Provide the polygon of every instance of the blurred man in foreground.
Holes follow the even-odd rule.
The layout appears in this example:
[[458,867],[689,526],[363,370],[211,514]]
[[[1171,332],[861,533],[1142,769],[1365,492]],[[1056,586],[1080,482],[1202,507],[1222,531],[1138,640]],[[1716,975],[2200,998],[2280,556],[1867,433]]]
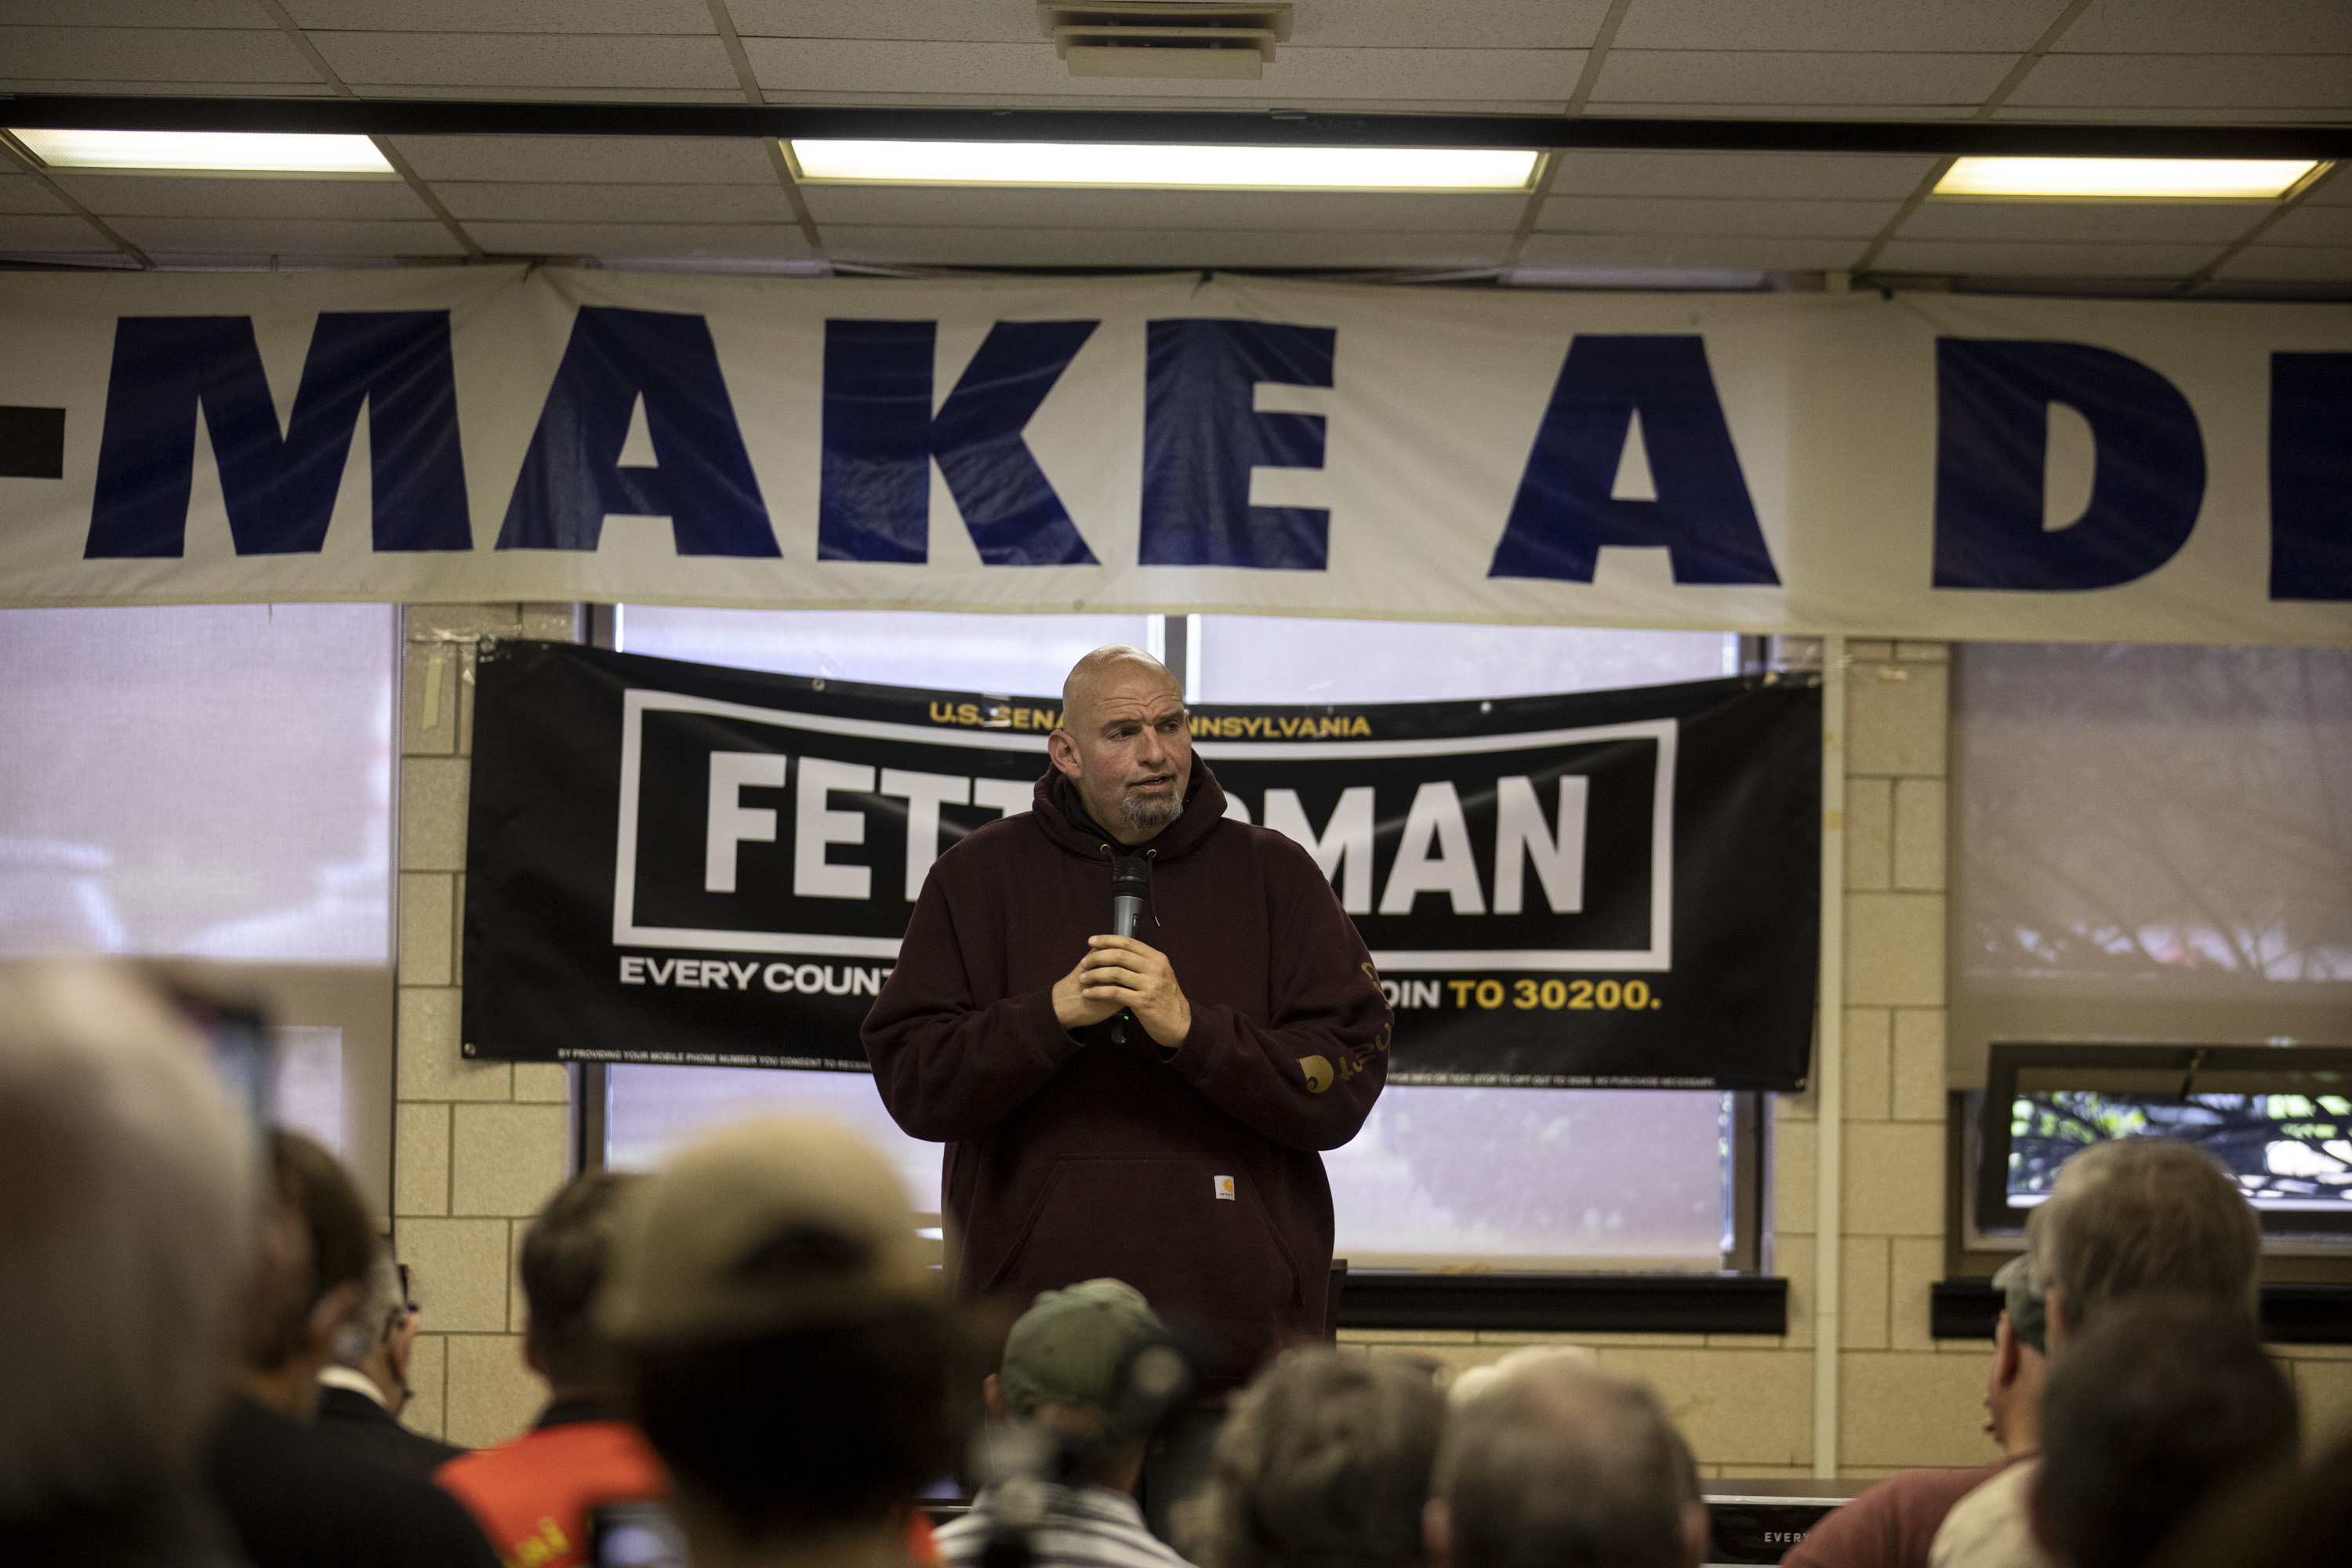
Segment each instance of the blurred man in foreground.
[[1115,1279],[1095,1279],[1041,1294],[1008,1335],[1001,1370],[985,1379],[984,1400],[992,1421],[989,1451],[1012,1476],[1000,1476],[981,1490],[969,1515],[939,1531],[938,1549],[950,1568],[974,1568],[999,1541],[1018,1541],[1034,1564],[1092,1568],[1183,1568],[1184,1560],[1149,1533],[1132,1494],[1143,1465],[1151,1416],[1164,1414],[1171,1396],[1181,1394],[1181,1364],[1172,1363],[1160,1397],[1130,1388],[1140,1355],[1166,1340],[1166,1330],[1139,1292]]
[[1991,1464],[1969,1468],[1917,1470],[1891,1478],[1829,1513],[1781,1559],[1785,1568],[1925,1568],[1937,1531],[1954,1505],[2009,1466],[2040,1451],[2039,1406],[2047,1369],[2044,1301],[2032,1279],[2030,1259],[2020,1256],[2003,1266],[1992,1281],[2003,1292],[2004,1307],[1996,1321],[1995,1350],[1985,1402],[1987,1426],[2004,1457]]
[[820,1119],[746,1122],[689,1148],[624,1202],[610,1274],[596,1301],[596,1321],[616,1350],[622,1402],[670,1473],[673,1508],[688,1538],[696,1568],[823,1563],[827,1568],[894,1568],[908,1562],[908,1528],[919,1491],[950,1468],[950,1321],[894,1171],[852,1133]]
[[320,1371],[316,1429],[320,1436],[351,1454],[424,1479],[466,1450],[408,1429],[397,1419],[411,1397],[407,1372],[421,1318],[408,1297],[405,1277],[388,1246],[378,1242],[367,1279],[366,1293],[351,1322],[335,1339],[333,1362]]
[[253,1215],[252,1134],[206,1066],[204,1043],[123,971],[43,963],[0,975],[0,1563],[212,1568],[236,1562],[235,1547],[194,1478],[200,1441],[223,1394]]
[[[2237,1314],[2251,1329],[2255,1317],[2261,1250],[2260,1226],[2239,1187],[2215,1162],[2187,1144],[2154,1137],[2098,1143],[2072,1157],[2062,1169],[2050,1199],[2034,1211],[2028,1225],[2028,1258],[2044,1294],[2052,1376],[2062,1367],[2070,1342],[2128,1301],[2168,1296],[2184,1298]],[[2034,1541],[2029,1506],[2037,1464],[2027,1461],[2008,1468],[1953,1506],[1931,1546],[1930,1568],[2045,1568],[2050,1560]]]
[[1433,1568],[1530,1568],[1564,1563],[1608,1564],[1608,1568],[1698,1568],[1707,1545],[1707,1516],[1688,1448],[1652,1390],[1637,1379],[1557,1358],[1528,1364],[1496,1380],[1452,1413],[1437,1460],[1424,1523]]
[[639,1433],[617,1417],[612,1351],[593,1320],[592,1306],[608,1270],[618,1201],[636,1177],[595,1170],[581,1173],[560,1191],[525,1233],[519,1268],[527,1308],[523,1352],[530,1368],[548,1382],[552,1398],[529,1432],[505,1444],[452,1459],[437,1475],[440,1485],[460,1499],[507,1561],[548,1568],[575,1568],[587,1561],[590,1513],[604,1504],[657,1500],[667,1490],[659,1463]]
[[242,1347],[231,1373],[234,1394],[212,1438],[205,1464],[206,1479],[256,1568],[373,1568],[376,1565],[438,1564],[450,1568],[489,1568],[498,1559],[461,1507],[430,1483],[350,1454],[315,1430],[320,1373],[363,1296],[376,1242],[363,1204],[349,1177],[324,1149],[299,1135],[278,1129],[269,1135],[268,1194],[258,1263],[249,1278]]
[[2082,1335],[2052,1377],[2043,1415],[2047,1444],[2031,1506],[2037,1540],[2063,1568],[2141,1568],[2200,1503],[2266,1474],[2292,1475],[2297,1433],[2294,1398],[2281,1371],[2265,1356],[2245,1313],[2214,1305],[2180,1300],[2126,1305]]
[[1447,1405],[1425,1365],[1392,1357],[1361,1361],[1318,1346],[1286,1352],[1242,1394],[1217,1442],[1212,1481],[1191,1522],[1199,1534],[1200,1560],[1213,1568],[1314,1568],[1339,1563],[1360,1568],[1419,1568],[1426,1562],[1423,1510]]

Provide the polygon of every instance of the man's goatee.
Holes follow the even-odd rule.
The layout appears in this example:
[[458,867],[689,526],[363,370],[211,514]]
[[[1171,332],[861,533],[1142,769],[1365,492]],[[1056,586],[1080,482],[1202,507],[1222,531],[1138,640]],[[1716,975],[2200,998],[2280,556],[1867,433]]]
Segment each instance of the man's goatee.
[[1184,802],[1172,793],[1160,797],[1139,796],[1131,792],[1122,795],[1119,804],[1121,814],[1131,829],[1140,833],[1152,834],[1167,826],[1182,815]]

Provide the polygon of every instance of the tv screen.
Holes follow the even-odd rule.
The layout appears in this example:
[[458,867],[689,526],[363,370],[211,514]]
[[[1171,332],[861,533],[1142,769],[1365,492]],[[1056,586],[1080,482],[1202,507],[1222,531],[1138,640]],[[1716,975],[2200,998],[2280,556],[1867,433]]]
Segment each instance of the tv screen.
[[1992,1235],[2021,1231],[2027,1213],[2047,1198],[2065,1162],[2087,1147],[2119,1139],[2160,1137],[2189,1143],[2210,1155],[2232,1174],[2271,1234],[2283,1236],[2352,1235],[2352,1049],[2323,1047],[2152,1047],[1994,1044],[1979,1135],[1976,1229]]

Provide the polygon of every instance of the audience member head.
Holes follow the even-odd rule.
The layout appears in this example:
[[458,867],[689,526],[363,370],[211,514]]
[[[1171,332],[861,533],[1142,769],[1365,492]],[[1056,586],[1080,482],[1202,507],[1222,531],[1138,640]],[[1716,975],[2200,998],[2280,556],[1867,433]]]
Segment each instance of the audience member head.
[[623,1404],[670,1470],[676,1505],[698,1564],[742,1563],[791,1553],[821,1540],[895,1551],[917,1493],[950,1466],[950,1321],[895,1172],[856,1135],[824,1120],[794,1118],[743,1123],[694,1146],[626,1195],[596,1319],[615,1348]]
[[1474,1366],[1458,1373],[1445,1391],[1452,1408],[1460,1408],[1498,1380],[1528,1366],[1554,1361],[1587,1366],[1597,1364],[1597,1355],[1587,1347],[1570,1345],[1537,1345],[1524,1347],[1508,1352],[1495,1363]]
[[2065,1162],[2049,1200],[2034,1211],[2028,1226],[2029,1257],[2047,1302],[2050,1350],[2056,1355],[2109,1310],[2136,1296],[2184,1295],[2235,1306],[2251,1321],[2255,1309],[2261,1247],[2260,1224],[2238,1186],[2213,1160],[2187,1144],[2159,1138],[2134,1138],[2095,1144]]
[[234,1336],[237,1286],[253,1232],[253,1134],[214,1079],[202,1041],[127,972],[92,965],[35,964],[0,974],[0,1518],[32,1519],[66,1508],[101,1506],[189,1463],[221,1394]]
[[414,1342],[421,1324],[402,1268],[388,1244],[378,1242],[365,1279],[365,1292],[355,1311],[333,1341],[334,1363],[366,1376],[382,1395],[386,1408],[397,1415],[410,1398],[408,1371]]
[[613,1373],[610,1348],[595,1321],[592,1307],[608,1270],[622,1196],[640,1177],[604,1170],[581,1173],[559,1191],[524,1234],[519,1270],[526,1303],[525,1357],[530,1367],[547,1380],[556,1398],[599,1398],[610,1395]]
[[2260,1468],[2234,1483],[2217,1489],[2168,1540],[2149,1568],[2342,1568],[2352,1536],[2352,1436],[2346,1436],[2303,1466]]
[[985,1379],[985,1402],[992,1417],[1049,1429],[1059,1463],[1047,1468],[1057,1478],[1131,1492],[1141,1466],[1149,1431],[1118,1431],[1135,1357],[1145,1349],[1167,1339],[1165,1327],[1139,1291],[1117,1279],[1101,1279],[1040,1294],[1009,1332],[1000,1371]]
[[378,1252],[378,1241],[357,1188],[332,1155],[311,1140],[281,1128],[268,1133],[268,1203],[262,1229],[261,1255],[248,1284],[243,1342],[234,1380],[244,1394],[283,1415],[306,1419],[317,1407],[317,1373],[334,1361],[336,1344],[367,1293],[368,1276]]
[[2200,1502],[2269,1467],[2291,1465],[2296,1436],[2294,1399],[2282,1373],[2263,1352],[2248,1315],[2234,1303],[2177,1297],[2119,1304],[2095,1321],[2053,1367],[2042,1408],[2044,1450],[2032,1508],[2035,1534],[2065,1568],[2140,1568]]
[[2011,1458],[2037,1452],[2040,1446],[2039,1406],[2046,1376],[2046,1316],[2042,1296],[2032,1274],[2030,1258],[2021,1256],[2005,1264],[1993,1277],[1993,1285],[2003,1292],[2004,1307],[1996,1322],[1995,1349],[1985,1401],[1988,1415],[1985,1428]]
[[1425,1561],[1423,1512],[1446,1408],[1426,1366],[1398,1359],[1357,1360],[1316,1347],[1291,1351],[1269,1365],[1240,1396],[1216,1443],[1211,1482],[1197,1520],[1202,1561],[1215,1568],[1295,1568],[1298,1565],[1344,1563],[1371,1568],[1414,1568]]
[[1706,1553],[1707,1520],[1690,1452],[1652,1389],[1637,1380],[1568,1359],[1551,1358],[1513,1369],[1453,1410],[1436,1463],[1426,1521],[1430,1557],[1436,1568],[1696,1568]]

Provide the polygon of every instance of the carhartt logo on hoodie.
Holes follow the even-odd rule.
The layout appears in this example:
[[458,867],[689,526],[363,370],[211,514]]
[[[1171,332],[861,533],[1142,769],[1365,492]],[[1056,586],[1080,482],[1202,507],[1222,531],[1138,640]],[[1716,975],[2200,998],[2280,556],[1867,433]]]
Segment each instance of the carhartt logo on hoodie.
[[1213,1175],[1213,1195],[1217,1200],[1236,1201],[1235,1181],[1232,1175]]

